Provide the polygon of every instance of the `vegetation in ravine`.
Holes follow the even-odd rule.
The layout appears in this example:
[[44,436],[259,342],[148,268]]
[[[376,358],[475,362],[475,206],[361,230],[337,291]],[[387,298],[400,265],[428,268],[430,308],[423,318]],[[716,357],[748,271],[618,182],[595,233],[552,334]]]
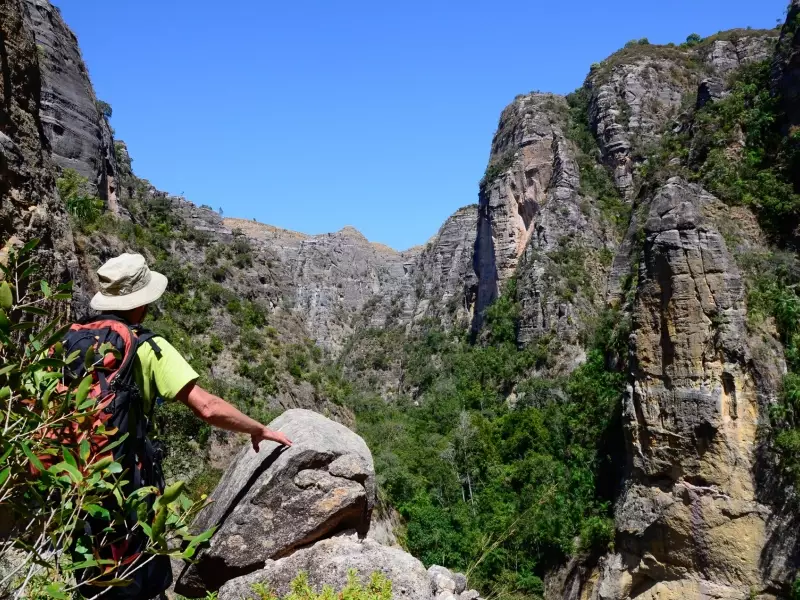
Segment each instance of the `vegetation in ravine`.
[[371,367],[389,369],[393,363],[403,365],[402,391],[390,404],[364,386],[345,400],[358,416],[357,427],[374,453],[382,500],[398,508],[407,523],[404,539],[407,548],[427,564],[441,564],[466,571],[474,586],[502,597],[539,597],[543,591],[542,579],[547,570],[574,553],[597,554],[614,545],[610,506],[618,482],[622,434],[619,419],[624,378],[621,370],[627,336],[617,314],[608,314],[596,324],[586,362],[565,379],[551,380],[530,375],[548,356],[536,347],[521,349],[516,345],[517,306],[512,285],[487,311],[485,343],[469,344],[467,334],[446,333],[431,325],[408,337],[395,330],[367,331],[372,353],[384,357]]

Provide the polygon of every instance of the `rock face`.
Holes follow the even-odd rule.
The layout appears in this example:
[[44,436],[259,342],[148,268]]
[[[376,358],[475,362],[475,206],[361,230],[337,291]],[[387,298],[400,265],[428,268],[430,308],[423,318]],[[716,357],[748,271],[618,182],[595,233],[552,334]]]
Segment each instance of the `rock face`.
[[489,174],[481,185],[478,229],[474,261],[479,282],[472,331],[480,331],[485,309],[496,299],[512,276],[516,276],[516,298],[520,306],[518,340],[519,344],[547,343],[547,339],[558,339],[565,356],[563,363],[566,371],[581,354],[578,344],[581,323],[576,314],[592,315],[603,293],[605,268],[599,258],[606,246],[614,247],[613,239],[596,205],[596,199],[582,194],[576,147],[566,136],[568,107],[564,97],[539,93],[519,97],[504,110],[493,143]]
[[605,558],[580,597],[661,599],[694,597],[745,598],[745,593],[770,587],[764,580],[762,554],[769,538],[771,509],[759,501],[756,483],[757,429],[777,391],[783,370],[782,353],[775,341],[747,333],[743,278],[717,226],[731,220],[731,210],[699,187],[673,178],[648,203],[633,320],[631,386],[623,409],[631,473],[615,512],[618,554]]
[[637,153],[644,154],[646,146],[657,139],[664,125],[678,115],[684,104],[697,89],[700,82],[710,76],[724,81],[731,72],[744,64],[769,58],[773,53],[776,32],[756,30],[734,30],[706,40],[697,47],[674,47],[643,45],[627,48],[609,57],[589,74],[586,83],[592,94],[590,120],[602,152],[604,162],[612,169],[617,187],[629,201],[635,194],[633,174]]
[[95,94],[75,36],[63,20],[59,10],[47,0],[25,0],[27,19],[36,41],[41,77],[41,100],[40,113],[44,132],[50,143],[53,161],[62,169],[71,168],[87,178],[99,197],[107,201],[110,210],[117,212],[117,171],[112,134],[106,118],[101,114]]
[[478,222],[478,205],[471,205],[458,210],[442,226],[436,236],[419,251],[413,263],[413,294],[407,294],[405,301],[413,312],[415,320],[428,317],[440,322],[447,328],[457,325],[469,324],[475,304],[477,289],[477,278],[473,264]]
[[448,219],[434,238],[423,247],[401,252],[369,241],[357,230],[347,227],[335,233],[310,236],[240,219],[224,218],[223,223],[229,232],[237,229],[243,232],[258,249],[273,256],[281,265],[286,294],[290,299],[292,310],[304,319],[311,335],[323,347],[336,353],[357,327],[413,326],[414,322],[427,317],[436,319],[447,327],[468,322],[475,304],[476,278],[472,262],[477,230],[477,207],[471,206],[461,209]]
[[369,450],[361,438],[345,427],[311,411],[297,409],[286,412],[270,424],[270,428],[284,432],[295,444],[286,450],[274,443],[263,442],[257,454],[250,448],[245,448],[228,470],[210,499],[212,503],[199,517],[195,525],[200,531],[214,525],[219,526],[210,547],[199,556],[197,564],[190,566],[180,579],[176,591],[186,594],[202,594],[202,589],[218,589],[225,581],[261,568],[268,559],[276,559],[304,546],[341,531],[354,530],[363,536],[368,529],[375,496],[374,468]]
[[[405,264],[414,259],[382,245],[371,243],[353,227],[347,227],[336,233],[310,236],[238,219],[224,219],[226,227],[243,231],[256,245],[275,254],[282,263],[286,277],[292,284],[291,296],[294,310],[303,315],[308,324],[311,335],[325,347],[331,349],[338,348],[352,331],[352,316],[366,306],[372,299],[393,298],[400,294],[405,281]],[[370,318],[376,325],[383,325],[386,315],[381,310]]]
[[489,165],[493,172],[482,181],[479,197],[478,237],[475,249],[475,263],[478,280],[477,302],[473,329],[481,329],[483,312],[498,296],[504,283],[511,277],[535,227],[534,220],[550,189],[556,162],[554,147],[556,139],[563,140],[561,112],[567,108],[564,98],[550,94],[532,94],[519,97],[503,111],[492,145]]
[[36,45],[33,36],[26,25],[23,8],[19,0],[3,0],[0,4],[0,123],[0,245],[0,260],[7,255],[8,248],[19,246],[34,238],[40,238],[39,259],[48,277],[64,282],[79,275],[68,220],[55,188],[55,182],[46,138],[43,134],[40,117],[41,103],[40,92],[41,82]]

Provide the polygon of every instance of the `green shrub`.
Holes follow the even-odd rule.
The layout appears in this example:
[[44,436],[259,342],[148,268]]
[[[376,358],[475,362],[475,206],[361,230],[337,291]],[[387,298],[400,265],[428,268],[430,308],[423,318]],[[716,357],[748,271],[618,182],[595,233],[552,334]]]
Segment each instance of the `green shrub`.
[[[547,357],[552,339],[546,337],[527,349],[516,346],[518,310],[514,281],[485,313],[485,332],[474,345],[460,332],[443,332],[426,323],[409,338],[400,330],[363,332],[360,342],[370,349],[360,365],[345,353],[341,360],[351,369],[372,370],[371,355],[391,357],[403,370],[402,386],[391,403],[377,396],[369,382],[352,378],[343,400],[357,415],[357,428],[373,452],[379,486],[388,501],[399,510],[407,523],[406,547],[428,565],[435,563],[469,571],[472,582],[487,594],[532,595],[540,592],[545,573],[565,557],[579,551],[599,555],[613,544],[614,529],[609,513],[624,456],[621,415],[627,335],[616,329],[625,323],[615,313],[598,320],[585,364],[562,380],[546,380],[529,375]],[[513,390],[518,399],[513,410],[506,401]]]
[[687,47],[693,47],[701,43],[703,40],[702,36],[696,33],[693,33],[687,36],[686,40],[684,44]]
[[487,186],[511,168],[516,160],[516,152],[512,149],[507,151],[502,155],[491,160],[480,183],[481,187]]
[[112,108],[110,104],[102,100],[96,100],[96,105],[99,113],[107,119],[111,118],[113,114]]
[[96,222],[102,213],[104,208],[103,200],[91,195],[89,185],[89,180],[81,175],[74,169],[65,169],[62,174],[57,180],[57,188],[68,212],[80,226],[90,225]]
[[[214,530],[187,539],[186,528],[202,505],[192,502],[181,493],[183,483],[177,484],[155,500],[154,510],[149,510],[146,501],[152,490],[127,495],[124,467],[92,446],[88,440],[109,435],[97,414],[104,409],[89,397],[92,374],[63,390],[65,366],[75,358],[65,356],[61,341],[65,333],[71,285],[49,286],[47,282],[28,279],[38,271],[30,253],[37,244],[34,240],[18,250],[11,249],[6,264],[0,264],[4,281],[0,284],[0,366],[0,428],[0,504],[3,508],[3,537],[0,541],[0,562],[14,552],[17,569],[3,575],[0,596],[11,590],[19,597],[52,598],[62,599],[78,592],[72,571],[82,567],[97,591],[126,579],[143,566],[148,555],[159,554],[189,559]],[[110,545],[132,527],[141,532],[145,544],[141,555],[127,564],[112,557]],[[103,524],[91,536],[83,525],[90,517]],[[137,524],[129,523],[130,515],[138,516]],[[100,346],[100,355],[111,351]]]

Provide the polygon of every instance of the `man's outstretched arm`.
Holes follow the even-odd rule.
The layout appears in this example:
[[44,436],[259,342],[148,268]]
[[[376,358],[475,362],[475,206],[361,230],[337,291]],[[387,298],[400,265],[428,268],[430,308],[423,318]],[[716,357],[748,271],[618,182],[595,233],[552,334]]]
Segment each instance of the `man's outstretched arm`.
[[193,382],[184,387],[177,396],[179,400],[185,403],[193,412],[197,416],[210,425],[230,431],[244,433],[250,435],[254,450],[258,452],[259,443],[263,440],[270,440],[290,447],[293,443],[281,432],[272,430],[244,414],[226,401],[208,392]]

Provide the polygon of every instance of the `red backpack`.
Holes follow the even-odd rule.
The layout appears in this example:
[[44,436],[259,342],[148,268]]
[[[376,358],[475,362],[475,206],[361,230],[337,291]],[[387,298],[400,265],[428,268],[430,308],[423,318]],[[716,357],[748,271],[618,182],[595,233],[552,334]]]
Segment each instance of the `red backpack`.
[[[114,315],[100,315],[72,325],[62,341],[67,356],[79,350],[78,356],[65,368],[64,386],[68,386],[82,380],[91,370],[92,382],[88,397],[97,399],[98,412],[94,424],[104,423],[108,435],[92,435],[90,439],[91,456],[111,455],[123,467],[123,478],[129,482],[125,494],[146,486],[154,486],[163,492],[164,482],[161,464],[163,450],[146,437],[153,414],[145,414],[142,396],[133,374],[137,350],[144,343],[149,343],[159,359],[161,354],[151,332],[139,326],[132,326]],[[103,595],[104,599],[119,598],[141,599],[150,598],[165,590],[171,582],[171,568],[167,557],[159,556],[137,572],[130,586],[111,589]],[[123,542],[115,542],[100,552],[107,553],[116,560],[139,555],[144,539],[128,539]],[[56,433],[63,444],[76,448],[88,433],[75,427],[71,429],[65,429]],[[93,529],[100,531],[109,524],[101,522],[93,523],[87,521],[87,533],[91,534]],[[78,580],[82,581],[92,573],[77,573]],[[130,527],[137,521],[132,514]]]

